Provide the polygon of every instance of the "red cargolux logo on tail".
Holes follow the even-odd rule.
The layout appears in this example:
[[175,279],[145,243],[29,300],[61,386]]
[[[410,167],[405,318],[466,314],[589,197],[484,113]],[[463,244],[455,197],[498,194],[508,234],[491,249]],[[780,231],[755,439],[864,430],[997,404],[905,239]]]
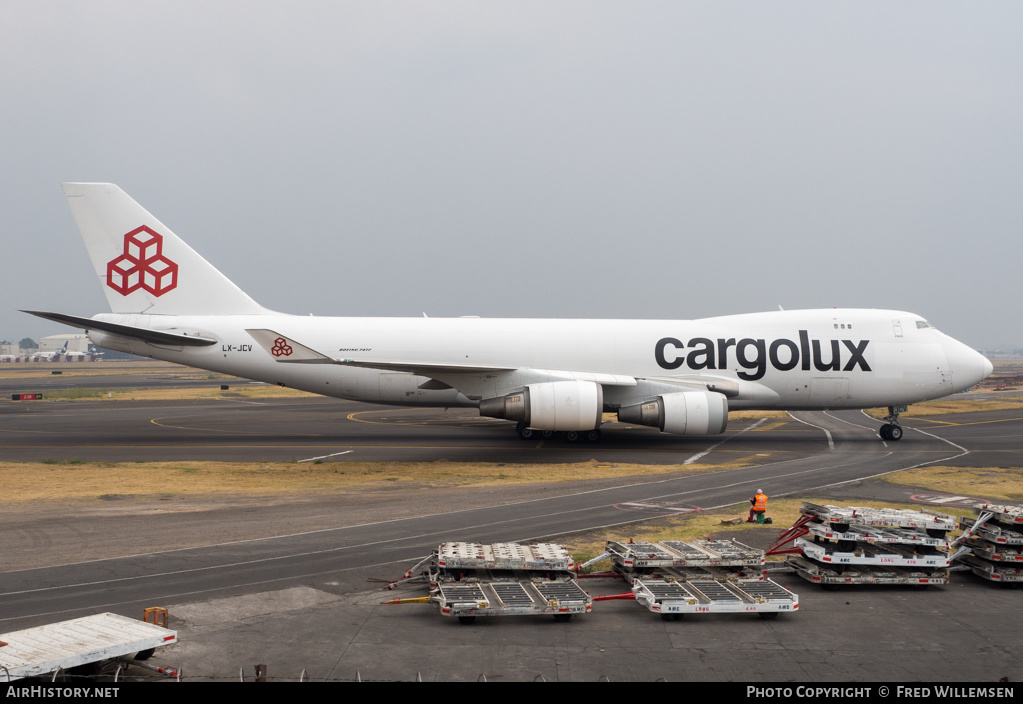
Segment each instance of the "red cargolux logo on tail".
[[271,353],[276,357],[283,356],[289,356],[293,353],[293,349],[287,342],[285,338],[279,337],[274,340],[274,345],[271,349]]
[[158,297],[175,288],[178,280],[178,265],[162,254],[163,236],[144,225],[124,235],[124,250],[122,255],[107,263],[107,285],[126,296],[140,288]]

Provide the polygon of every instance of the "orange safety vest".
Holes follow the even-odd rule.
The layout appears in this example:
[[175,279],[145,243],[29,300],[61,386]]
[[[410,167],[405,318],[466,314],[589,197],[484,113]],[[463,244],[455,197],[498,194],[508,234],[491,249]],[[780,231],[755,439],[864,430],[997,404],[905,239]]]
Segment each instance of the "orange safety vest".
[[766,511],[768,497],[764,494],[757,494],[755,497],[755,501],[753,506],[753,510],[758,512],[762,512]]

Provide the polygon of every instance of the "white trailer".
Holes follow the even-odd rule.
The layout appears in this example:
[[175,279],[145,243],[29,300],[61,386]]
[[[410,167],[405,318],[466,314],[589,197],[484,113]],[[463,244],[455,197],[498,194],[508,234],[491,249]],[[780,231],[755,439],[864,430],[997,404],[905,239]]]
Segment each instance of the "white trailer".
[[1017,546],[1023,546],[1023,533],[1018,529],[989,520],[982,523],[977,519],[963,518],[960,522],[960,527],[965,531],[970,530],[978,537],[996,545]]
[[677,567],[713,568],[748,568],[762,572],[765,562],[764,552],[734,540],[699,540],[687,543],[679,541],[665,541],[657,543],[641,542],[622,543],[615,541],[606,541],[605,554],[589,562],[610,557],[617,572],[626,572],[637,570]]
[[922,546],[906,549],[894,544],[855,543],[848,549],[842,551],[843,543],[826,544],[813,542],[804,538],[800,538],[795,541],[795,546],[801,549],[805,557],[825,564],[846,565],[874,565],[892,567],[949,568],[950,562],[948,553],[934,548]]
[[1023,583],[1023,567],[1018,564],[997,564],[972,554],[959,558],[959,562],[967,567],[976,575],[993,582],[1004,583]]
[[437,588],[431,590],[431,601],[438,606],[441,615],[457,617],[461,623],[472,623],[476,617],[550,615],[558,621],[569,621],[572,615],[589,613],[592,608],[592,598],[573,580],[534,580],[526,578],[491,581],[484,579],[472,582],[441,582]]
[[849,585],[910,585],[920,587],[932,585],[946,585],[951,575],[948,569],[931,569],[852,564],[822,564],[801,556],[789,555],[785,564],[793,569],[798,576],[812,583],[828,586]]
[[973,508],[978,515],[977,519],[961,519],[960,524],[964,531],[957,543],[963,545],[953,556],[960,565],[987,580],[1000,583],[1023,583],[1023,508],[1016,506],[990,504]]
[[948,541],[944,538],[931,537],[925,533],[911,529],[897,528],[886,528],[854,525],[841,532],[837,531],[831,524],[820,524],[811,522],[805,526],[813,536],[823,539],[854,544],[858,542],[884,544],[898,544],[910,546],[924,546],[947,549]]
[[502,543],[489,544],[460,542],[448,542],[440,545],[436,553],[435,562],[439,568],[449,570],[461,569],[474,570],[487,570],[564,571],[574,571],[574,560],[563,546],[549,543],[530,544]]
[[638,577],[633,580],[633,591],[636,601],[666,620],[681,618],[685,614],[736,613],[755,613],[766,619],[773,619],[780,613],[791,613],[798,610],[798,596],[792,592],[771,580],[743,580],[737,581],[700,579],[684,581]]
[[858,507],[841,507],[830,505],[821,505],[810,502],[803,502],[800,512],[805,515],[812,516],[816,521],[830,524],[839,532],[845,532],[851,525],[864,526],[917,529],[925,531],[928,536],[942,538],[948,532],[956,529],[957,525],[954,517],[928,510],[916,511],[905,509]]
[[164,627],[111,613],[104,613],[0,635],[0,678],[0,682],[45,675],[79,666],[102,662],[148,651],[177,642],[177,632]]

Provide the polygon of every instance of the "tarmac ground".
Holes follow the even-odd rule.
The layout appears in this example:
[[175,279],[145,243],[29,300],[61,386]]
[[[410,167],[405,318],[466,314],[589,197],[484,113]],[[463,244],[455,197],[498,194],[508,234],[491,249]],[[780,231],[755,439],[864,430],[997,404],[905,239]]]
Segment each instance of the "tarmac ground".
[[[369,578],[394,579],[442,540],[513,541],[551,539],[583,532],[656,518],[685,503],[706,510],[738,503],[762,482],[771,496],[824,495],[843,505],[869,499],[940,506],[982,499],[888,484],[875,475],[928,463],[956,466],[1023,466],[1023,418],[1011,410],[905,421],[912,430],[901,443],[882,443],[876,436],[877,423],[853,412],[800,414],[776,424],[736,423],[723,438],[670,438],[642,429],[611,427],[598,446],[521,442],[506,425],[454,412],[382,409],[322,399],[281,399],[253,404],[240,400],[2,405],[0,451],[8,460],[37,461],[53,456],[112,462],[200,459],[286,461],[341,451],[335,462],[359,459],[532,462],[615,461],[676,465],[695,455],[710,463],[763,455],[763,464],[693,477],[673,475],[480,490],[376,487],[335,496],[280,497],[271,501],[222,496],[200,504],[153,501],[111,501],[92,507],[51,505],[5,510],[0,525],[9,547],[0,569],[0,631],[5,632],[107,610],[137,617],[144,606],[166,606],[181,642],[158,651],[150,663],[177,667],[188,681],[252,679],[253,665],[266,663],[270,680],[382,681],[506,681],[983,682],[1022,678],[1023,592],[958,571],[944,588],[850,587],[827,591],[788,573],[773,578],[799,595],[799,611],[768,622],[751,615],[700,614],[665,622],[633,601],[604,601],[564,624],[545,617],[483,618],[466,627],[428,605],[383,605],[386,599],[423,593],[413,584],[388,592]],[[623,581],[583,580],[591,595],[627,592]]]

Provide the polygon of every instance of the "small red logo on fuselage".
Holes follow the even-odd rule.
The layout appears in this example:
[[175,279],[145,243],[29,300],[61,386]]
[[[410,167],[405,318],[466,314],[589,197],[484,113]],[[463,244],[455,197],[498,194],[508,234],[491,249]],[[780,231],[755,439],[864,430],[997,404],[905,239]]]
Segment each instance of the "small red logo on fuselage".
[[107,264],[107,285],[126,296],[140,288],[158,297],[175,288],[178,282],[178,265],[162,254],[163,237],[145,225],[131,231],[124,236],[124,249],[122,254]]
[[276,357],[283,356],[289,356],[293,353],[293,349],[284,338],[280,337],[275,339],[275,343],[270,352]]

